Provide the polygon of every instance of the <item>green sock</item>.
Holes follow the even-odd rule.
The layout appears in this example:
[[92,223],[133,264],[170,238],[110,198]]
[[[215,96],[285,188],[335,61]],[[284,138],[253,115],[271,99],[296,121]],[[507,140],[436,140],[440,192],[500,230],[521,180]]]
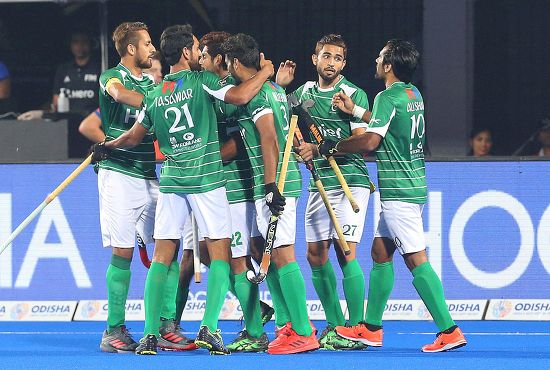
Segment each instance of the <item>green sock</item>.
[[178,324],[181,322],[182,315],[185,308],[186,303],[188,299],[189,292],[189,288],[188,286],[186,287],[178,286],[178,289],[176,299],[176,312],[175,319]]
[[145,310],[145,321],[144,336],[152,334],[158,337],[159,335],[160,319],[160,314],[162,303],[162,299],[164,294],[168,273],[169,267],[159,262],[152,262],[148,272],[145,284],[144,298]]
[[228,290],[234,295],[237,296],[236,290],[235,288],[236,278],[234,274],[232,273],[230,273],[229,282],[229,286]]
[[272,301],[272,304],[275,311],[275,318],[276,326],[280,327],[284,326],[287,322],[290,322],[290,314],[283,295],[280,284],[278,270],[273,262],[269,267],[267,276],[266,278]]
[[226,262],[222,260],[212,260],[208,276],[207,289],[207,295],[205,311],[201,326],[204,325],[208,326],[209,330],[213,332],[217,330],[218,319],[228,290],[229,281],[230,265]]
[[264,333],[262,322],[261,312],[259,300],[259,285],[250,282],[246,277],[246,272],[234,276],[236,294],[242,309],[247,332],[253,337],[258,338]]
[[330,260],[322,266],[311,266],[312,274],[312,281],[315,289],[324,309],[327,323],[331,327],[341,326],[345,324],[345,319],[341,308],[336,286],[336,276]]
[[382,325],[382,318],[385,307],[394,285],[394,275],[393,262],[378,263],[374,262],[370,274],[367,309],[365,321],[369,324],[380,326]]
[[413,277],[413,284],[425,305],[432,316],[439,330],[443,331],[455,325],[455,324],[450,315],[445,299],[441,281],[431,266],[429,262],[425,262],[412,270]]
[[108,325],[108,332],[115,328],[125,324],[125,306],[128,294],[131,275],[130,264],[131,266],[131,259],[124,258],[113,254],[111,257],[111,262],[107,270],[106,275],[108,295],[108,317],[107,321]]
[[163,303],[161,311],[160,317],[166,319],[176,319],[176,302],[178,290],[179,276],[179,264],[177,260],[173,260],[169,267],[166,283],[163,299]]
[[365,285],[365,279],[364,274],[357,260],[355,259],[348,262],[342,267],[344,277],[343,280],[343,288],[348,308],[349,316],[349,323],[353,326],[364,320]]
[[310,336],[312,331],[310,325],[307,311],[306,300],[305,284],[303,276],[297,262],[291,262],[278,269],[280,285],[287,306],[289,310],[293,329],[300,335]]

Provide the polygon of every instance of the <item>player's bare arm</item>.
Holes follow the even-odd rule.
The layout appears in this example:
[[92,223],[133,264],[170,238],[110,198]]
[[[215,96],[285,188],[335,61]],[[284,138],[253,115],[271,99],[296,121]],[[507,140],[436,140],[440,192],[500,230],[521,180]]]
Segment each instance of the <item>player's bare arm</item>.
[[277,72],[275,81],[279,85],[285,89],[294,79],[295,71],[296,67],[296,63],[290,60],[286,60],[285,62],[281,62]]
[[272,76],[274,72],[274,68],[271,60],[266,60],[263,53],[260,53],[260,69],[254,76],[238,85],[231,88],[227,91],[224,100],[225,102],[236,105],[243,105],[248,103],[260,90],[264,82]]
[[107,141],[105,144],[105,147],[110,150],[120,148],[125,148],[134,147],[138,145],[143,139],[147,132],[148,132],[146,128],[142,126],[140,122],[136,122],[131,129],[127,131],[117,138],[111,141]]
[[277,135],[274,124],[274,118],[272,114],[266,114],[256,120],[256,127],[260,135],[260,140],[263,160],[264,162],[264,184],[274,183],[276,180],[276,174],[278,162],[279,148],[277,139]]
[[140,93],[133,90],[128,89],[121,83],[114,78],[107,83],[106,90],[108,94],[112,97],[115,102],[132,106],[136,108],[140,108],[144,95]]
[[220,151],[221,156],[222,160],[223,163],[229,162],[234,158],[237,156],[238,151],[238,147],[237,140],[239,140],[234,137],[232,137],[228,140],[221,146]]
[[330,140],[325,140],[319,145],[318,150],[321,155],[329,156],[338,153],[365,153],[374,151],[380,144],[382,137],[378,134],[371,132],[365,132],[364,134],[353,136],[341,141],[337,142]]
[[105,135],[101,128],[102,123],[100,118],[95,111],[87,116],[79,125],[79,132],[84,136],[91,141],[95,143],[99,143],[105,140]]
[[362,107],[356,106],[352,99],[343,92],[338,92],[333,95],[332,104],[337,107],[344,112],[353,116],[360,119],[365,122],[369,122],[371,117],[371,111],[368,110]]

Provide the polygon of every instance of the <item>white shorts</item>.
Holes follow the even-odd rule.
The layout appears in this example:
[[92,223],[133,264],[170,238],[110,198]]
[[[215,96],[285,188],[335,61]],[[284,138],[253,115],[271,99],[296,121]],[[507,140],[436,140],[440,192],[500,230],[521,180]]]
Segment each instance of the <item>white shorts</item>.
[[[286,204],[283,212],[279,218],[277,226],[276,235],[273,248],[276,248],[281,246],[292,245],[295,243],[296,231],[296,208],[297,198],[287,197],[286,200]],[[262,198],[255,201],[255,206],[257,214],[256,218],[259,231],[264,238],[267,233],[267,230],[271,213],[266,204],[265,199]]]
[[[191,217],[188,217],[184,226],[183,234],[181,242],[182,248],[182,250],[193,250],[193,238],[192,221]],[[204,237],[200,234],[200,230],[198,230],[198,241],[200,242],[205,240]]]
[[154,239],[180,239],[183,235],[184,227],[192,211],[194,213],[200,233],[205,237],[212,239],[231,238],[231,221],[228,201],[227,200],[225,187],[221,187],[204,193],[193,194],[175,193],[160,193],[157,206],[155,221]]
[[134,248],[136,239],[136,231],[146,244],[153,242],[153,235],[156,205],[159,192],[159,184],[157,180],[146,180],[133,177],[111,170],[100,169],[98,173],[98,184],[100,219],[103,247]]
[[379,222],[374,237],[382,237],[391,239],[393,241],[401,255],[418,252],[424,250],[426,245],[422,217],[422,212],[425,204],[419,204],[397,201],[381,201],[381,210]]
[[[361,239],[363,231],[370,193],[370,189],[358,187],[351,187],[350,190],[360,209],[358,213],[354,212],[348,199],[341,188],[327,191],[328,199],[334,210],[338,221],[347,241],[352,242],[359,243]],[[338,236],[319,192],[310,192],[305,214],[305,233],[307,242],[314,242],[333,239],[338,239]]]

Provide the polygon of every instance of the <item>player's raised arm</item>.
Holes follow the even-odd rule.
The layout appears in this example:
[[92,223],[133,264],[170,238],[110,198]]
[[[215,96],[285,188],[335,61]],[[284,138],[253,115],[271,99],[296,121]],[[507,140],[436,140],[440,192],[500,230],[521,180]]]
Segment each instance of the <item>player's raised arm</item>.
[[243,105],[248,103],[260,90],[264,82],[272,76],[274,72],[274,68],[271,60],[265,59],[264,54],[260,52],[260,70],[251,78],[243,82],[237,86],[233,86],[227,91],[223,100],[228,103],[238,105]]
[[133,90],[127,89],[121,82],[118,78],[112,78],[107,81],[105,88],[105,92],[112,97],[115,102],[132,106],[138,109],[141,105],[144,95],[140,93]]
[[286,89],[286,88],[294,79],[295,71],[296,67],[296,63],[290,60],[286,60],[285,62],[281,62],[277,72],[275,80],[277,84]]
[[351,98],[342,92],[338,92],[334,94],[332,100],[332,104],[337,107],[344,112],[348,114],[352,115],[356,118],[360,119],[365,122],[369,122],[371,115],[371,111],[360,106],[355,104]]

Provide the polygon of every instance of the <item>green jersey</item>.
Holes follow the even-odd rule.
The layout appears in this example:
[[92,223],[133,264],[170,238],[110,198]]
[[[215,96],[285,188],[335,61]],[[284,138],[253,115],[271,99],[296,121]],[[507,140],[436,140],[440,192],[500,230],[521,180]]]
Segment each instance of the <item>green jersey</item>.
[[[115,82],[121,83],[126,89],[133,90],[145,95],[155,86],[153,78],[149,75],[143,74],[140,78],[133,76],[125,66],[120,63],[115,67],[107,70],[101,74],[100,79],[99,101],[102,123],[101,127],[108,141],[115,139],[133,126],[139,114],[139,109],[125,104],[115,102],[107,91],[108,84]],[[153,143],[154,139],[153,134],[149,133],[137,147],[129,149],[115,149],[108,159],[100,162],[98,167],[119,172],[134,177],[145,179],[156,179],[155,156]]]
[[[250,161],[245,150],[238,150],[236,157],[223,165],[224,172],[226,180],[226,192],[229,203],[238,203],[248,201],[253,201],[253,179]],[[239,133],[238,118],[239,120],[239,111],[237,106],[215,99],[214,104],[218,125],[218,130],[220,145],[222,145],[229,140],[234,133]],[[235,85],[235,80],[230,74],[219,82],[223,85],[230,84]]]
[[427,192],[423,146],[425,141],[424,105],[422,96],[419,91],[414,85],[401,82],[396,82],[376,96],[368,131],[378,134],[383,138],[376,152],[379,188],[381,200],[391,200],[422,204],[427,201]]
[[138,119],[145,128],[155,132],[159,145],[160,150],[166,157],[161,169],[160,180],[160,191],[166,193],[185,193],[189,194],[206,192],[224,186],[226,182],[221,160],[215,113],[210,96],[223,100],[226,92],[232,85],[221,86],[219,77],[207,71],[199,72],[188,70],[182,70],[177,72],[166,75],[162,83],[150,92],[144,99],[142,113]]
[[[368,98],[365,92],[350,82],[342,75],[339,80],[331,89],[322,89],[317,82],[309,81],[300,87],[293,93],[301,103],[309,98],[316,103],[308,110],[324,138],[338,141],[350,137],[355,128],[367,128],[367,123],[343,112],[332,105],[332,96],[337,92],[342,92],[351,97],[356,104],[369,110]],[[344,177],[349,186],[369,188],[370,181],[364,158],[359,154],[347,154],[334,157],[341,170]],[[315,168],[326,190],[340,189],[341,186],[333,170],[325,157],[314,158]],[[309,191],[317,191],[312,178],[310,180]],[[311,140],[315,142],[314,136],[310,134]]]
[[[285,92],[280,86],[270,81],[266,81],[263,85],[261,89],[255,97],[245,106],[239,108],[241,112],[238,122],[241,129],[241,134],[252,166],[252,170],[254,181],[254,200],[263,198],[265,194],[264,185],[264,168],[260,137],[259,131],[255,127],[256,121],[265,114],[273,114],[274,122],[278,140],[279,149],[279,153],[277,173],[277,180],[279,175],[282,163],[284,150],[289,129],[289,115],[287,101]],[[296,161],[292,154],[289,160],[285,183],[284,191],[282,192],[285,197],[299,197],[301,192],[302,183],[301,174]]]

